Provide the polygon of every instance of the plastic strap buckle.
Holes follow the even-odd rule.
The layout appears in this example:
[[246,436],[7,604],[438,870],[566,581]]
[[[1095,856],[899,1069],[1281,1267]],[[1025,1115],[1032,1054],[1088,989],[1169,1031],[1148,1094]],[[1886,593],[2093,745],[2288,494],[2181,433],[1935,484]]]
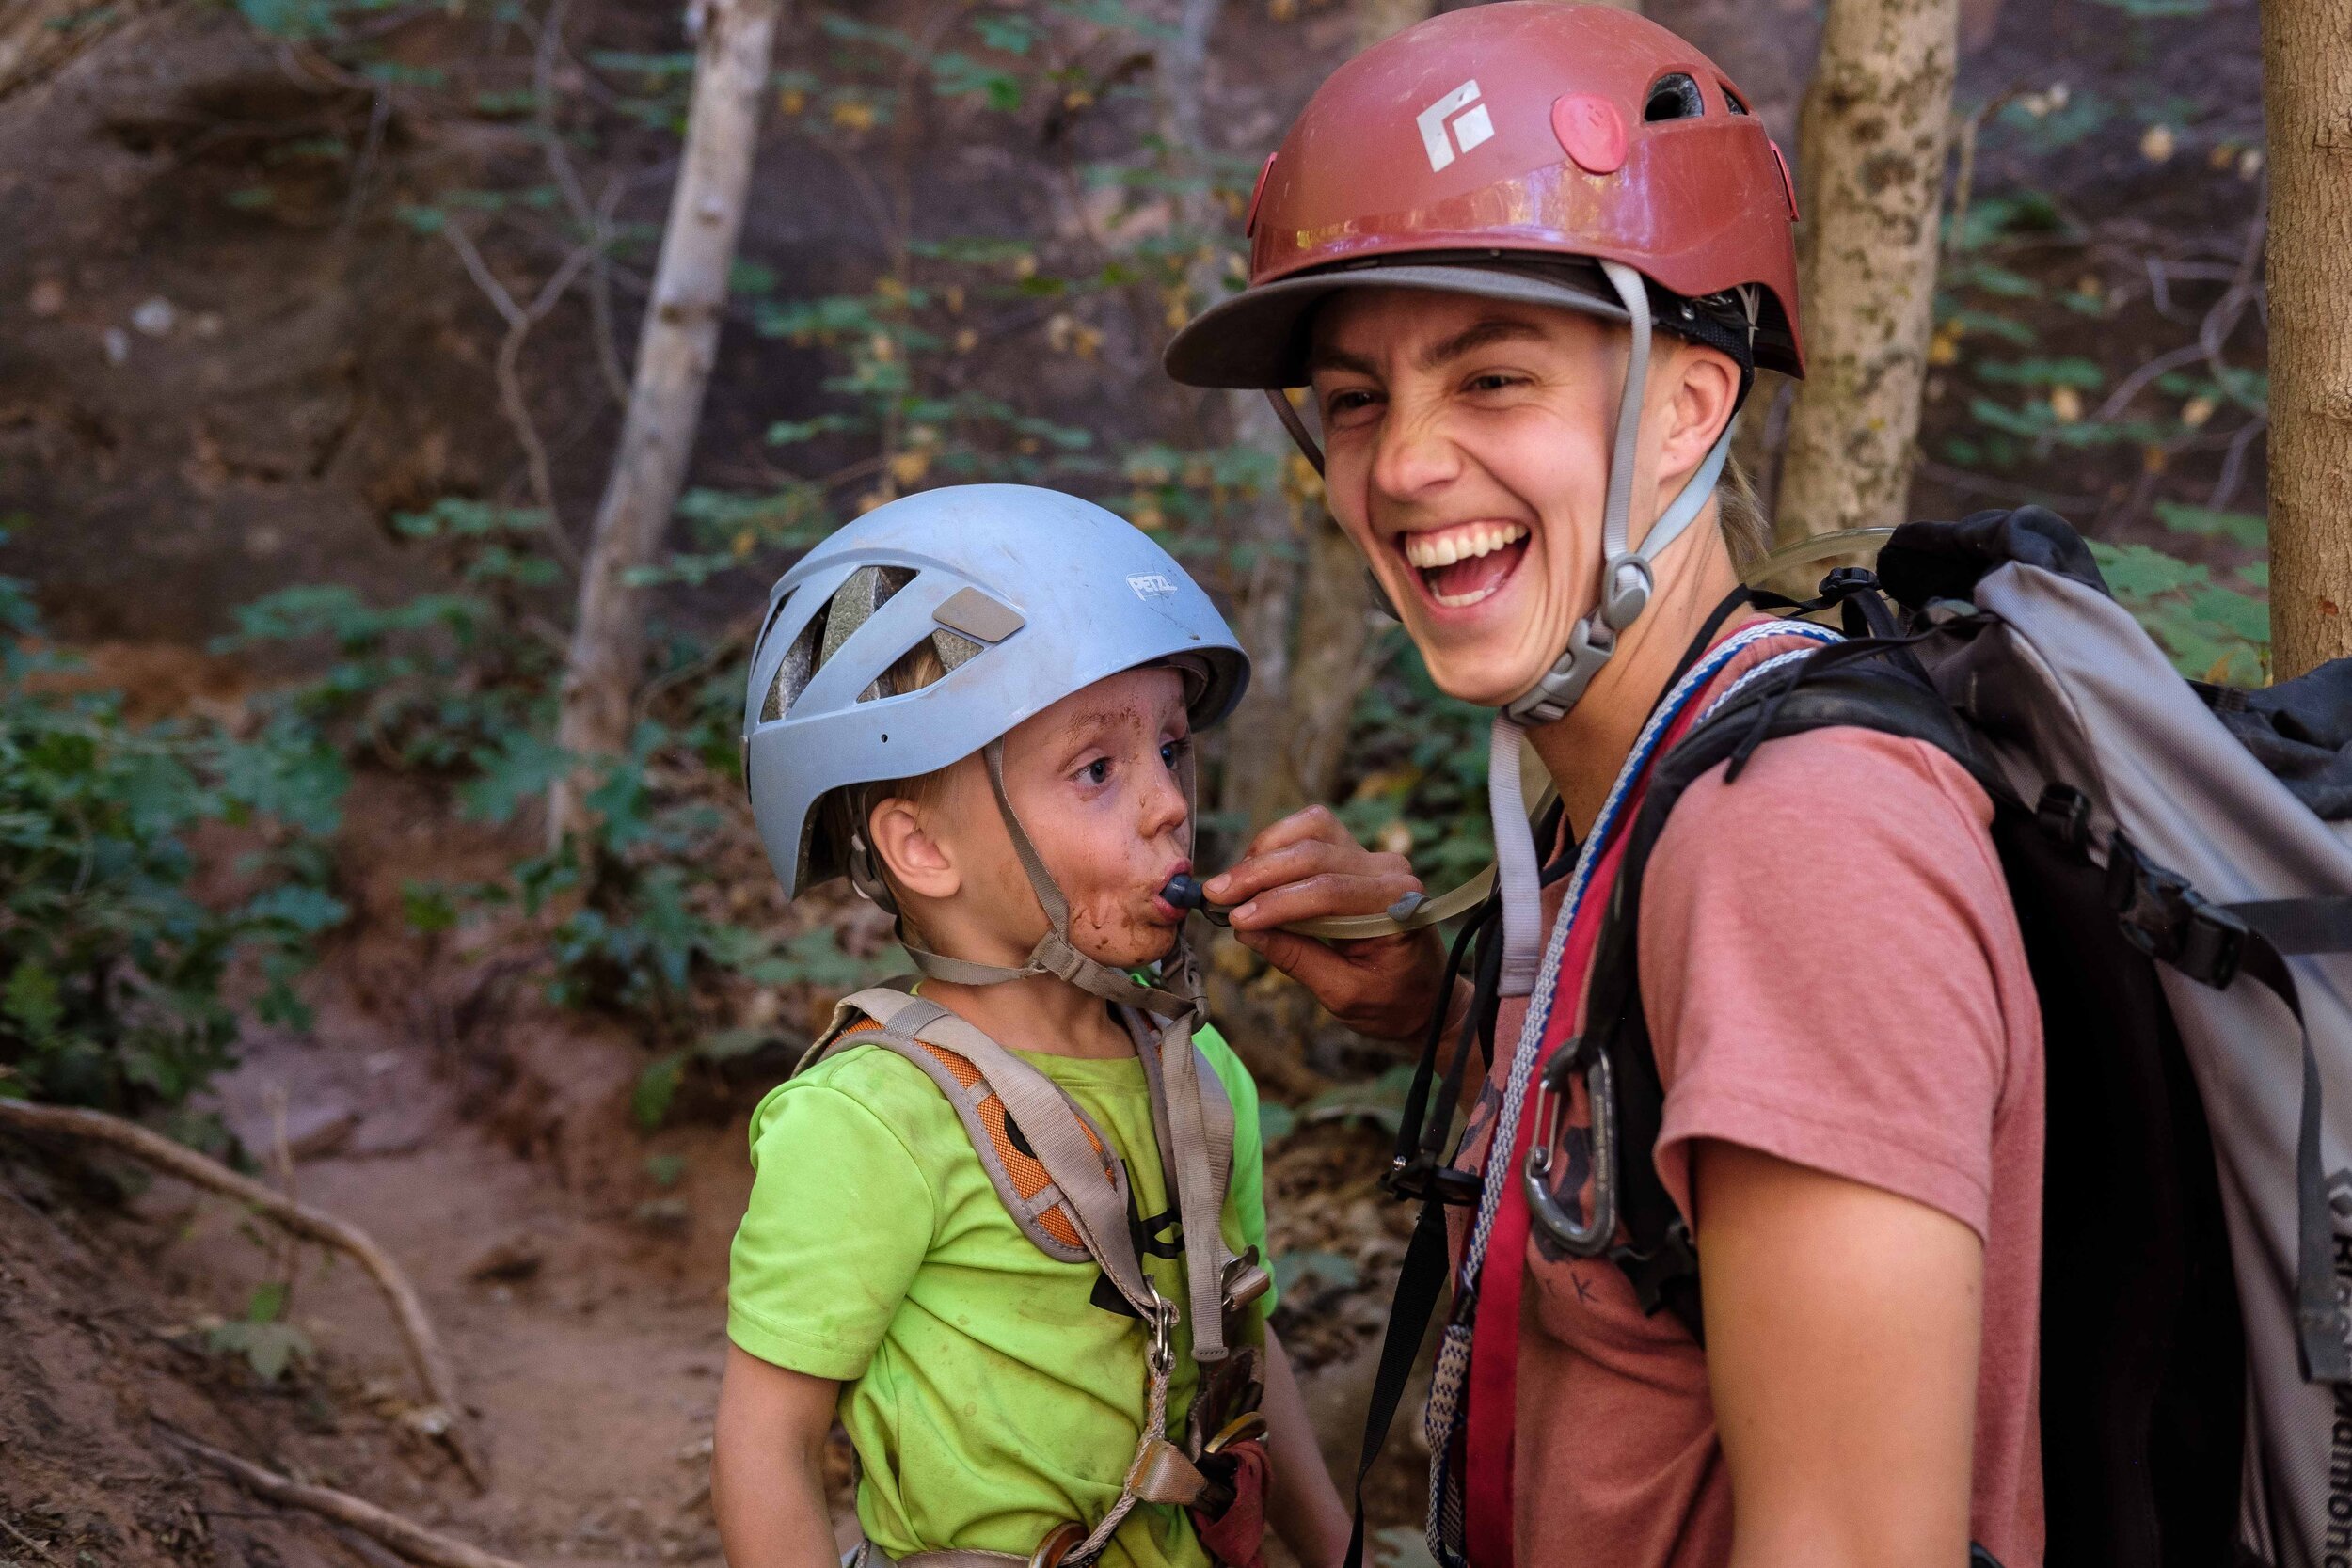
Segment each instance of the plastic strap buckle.
[[2119,831],[2110,841],[2106,893],[2127,940],[2141,951],[2203,985],[2225,990],[2237,974],[2250,932],[2246,923],[2230,911],[2204,898],[2185,879],[2146,859]]
[[1475,1205],[1483,1192],[1483,1176],[1477,1171],[1460,1169],[1441,1163],[1425,1151],[1408,1158],[1397,1157],[1379,1180],[1379,1184],[1398,1200],[1427,1201],[1433,1197],[1444,1207],[1468,1207]]
[[1699,1261],[1688,1227],[1678,1214],[1670,1221],[1658,1246],[1645,1253],[1629,1244],[1613,1248],[1607,1256],[1628,1280],[1645,1315],[1654,1315],[1664,1303],[1665,1289],[1677,1280],[1695,1275]]

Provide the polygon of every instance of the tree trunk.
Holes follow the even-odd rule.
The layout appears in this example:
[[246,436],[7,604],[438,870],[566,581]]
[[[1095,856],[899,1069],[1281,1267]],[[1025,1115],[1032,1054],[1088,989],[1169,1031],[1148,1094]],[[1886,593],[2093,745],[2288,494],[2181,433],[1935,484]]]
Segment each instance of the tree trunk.
[[[1257,807],[1281,770],[1282,736],[1287,726],[1291,641],[1301,579],[1299,533],[1290,500],[1278,479],[1237,502],[1232,543],[1249,562],[1236,597],[1235,633],[1252,661],[1249,691],[1226,726],[1217,802],[1221,811],[1257,819]],[[1208,141],[1206,104],[1209,41],[1223,9],[1223,0],[1182,0],[1176,28],[1158,55],[1161,130],[1178,178],[1177,220],[1186,231],[1205,237],[1227,232],[1232,220],[1210,184],[1214,154]],[[1237,389],[1214,396],[1209,423],[1235,444],[1273,456],[1288,454],[1290,440],[1260,392]],[[1189,307],[1198,312],[1225,293],[1223,247],[1205,242],[1185,275]]]
[[1792,406],[1775,501],[1784,538],[1900,521],[1905,509],[1931,332],[1941,188],[1957,50],[1958,0],[1829,0],[1816,73],[1800,112],[1801,198],[1809,214],[1799,239],[1807,372]]
[[1295,657],[1292,665],[1288,728],[1282,739],[1285,765],[1257,805],[1260,821],[1278,816],[1311,801],[1329,801],[1336,791],[1356,702],[1375,672],[1374,637],[1378,625],[1363,558],[1317,500],[1305,565]]
[[[612,755],[626,748],[644,649],[642,591],[629,585],[628,575],[654,562],[683,482],[715,350],[754,159],[760,103],[765,93],[782,0],[696,0],[701,31],[686,144],[642,333],[633,387],[610,479],[595,520],[561,698],[559,745],[577,756]],[[558,796],[557,824],[573,816]]]
[[2341,0],[2263,0],[2262,12],[2270,211],[2267,262],[2269,307],[2269,524],[2274,678],[2284,679],[2352,652],[2352,536],[2342,524],[2344,499],[2352,494],[2352,10]]

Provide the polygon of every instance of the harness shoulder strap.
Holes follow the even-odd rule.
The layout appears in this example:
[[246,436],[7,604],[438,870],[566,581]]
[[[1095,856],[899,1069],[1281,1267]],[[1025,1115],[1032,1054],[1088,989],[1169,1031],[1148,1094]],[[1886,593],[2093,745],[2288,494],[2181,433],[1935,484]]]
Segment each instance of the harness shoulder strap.
[[856,993],[837,1006],[834,1022],[796,1071],[860,1045],[873,1045],[904,1058],[930,1078],[960,1117],[974,1150],[1008,1212],[1034,1245],[1061,1262],[1095,1261],[1138,1310],[1146,1291],[1126,1225],[1128,1176],[1103,1130],[1051,1081],[934,1003],[881,988]]

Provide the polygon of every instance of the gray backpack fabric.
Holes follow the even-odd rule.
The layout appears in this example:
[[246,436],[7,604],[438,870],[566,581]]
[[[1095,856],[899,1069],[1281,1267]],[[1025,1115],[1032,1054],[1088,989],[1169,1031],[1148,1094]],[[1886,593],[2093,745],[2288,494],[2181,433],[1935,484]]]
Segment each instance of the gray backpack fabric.
[[[1864,576],[1845,575],[1851,631],[1875,634],[1813,655],[1739,691],[1663,759],[1629,839],[1618,900],[1596,959],[1585,1050],[1611,1056],[1622,1149],[1648,1149],[1663,1102],[1639,1000],[1634,943],[1642,873],[1667,815],[1690,781],[1783,735],[1845,723],[1928,739],[1962,760],[1996,801],[1995,832],[2042,1004],[2049,1075],[2042,1401],[2051,1563],[2318,1567],[2352,1561],[2352,660],[2260,693],[2223,692],[2187,682],[2105,588],[2082,541],[2055,515],[2030,508],[1899,530],[1880,558],[1879,581],[1906,614],[1898,627]],[[1626,1226],[1610,1252],[1651,1310],[1674,1309],[1699,1333],[1695,1253],[1645,1155],[1627,1156],[1610,1173]]]

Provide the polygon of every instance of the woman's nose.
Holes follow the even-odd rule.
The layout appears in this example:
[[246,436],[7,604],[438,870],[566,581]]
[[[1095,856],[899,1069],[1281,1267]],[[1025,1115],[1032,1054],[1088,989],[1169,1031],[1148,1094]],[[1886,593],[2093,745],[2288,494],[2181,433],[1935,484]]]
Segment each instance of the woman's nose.
[[1371,475],[1374,487],[1386,496],[1402,499],[1419,496],[1457,477],[1461,468],[1460,452],[1444,429],[1442,420],[1435,410],[1414,408],[1398,404],[1382,422]]

